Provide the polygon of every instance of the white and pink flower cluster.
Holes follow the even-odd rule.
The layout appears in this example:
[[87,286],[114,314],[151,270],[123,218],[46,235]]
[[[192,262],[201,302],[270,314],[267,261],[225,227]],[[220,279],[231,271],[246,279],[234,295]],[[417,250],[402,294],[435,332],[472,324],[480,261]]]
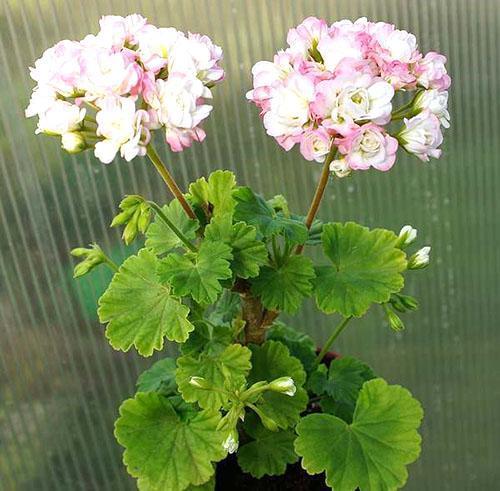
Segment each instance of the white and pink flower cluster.
[[148,23],[144,17],[134,14],[126,17],[105,16],[100,19],[100,32],[96,35],[89,35],[80,41],[63,40],[44,52],[31,69],[31,76],[37,83],[26,111],[26,117],[39,116],[37,132],[61,136],[62,147],[71,152],[94,148],[95,156],[105,163],[110,163],[118,152],[128,161],[139,155],[144,155],[153,130],[163,128],[166,140],[173,151],[181,151],[195,141],[202,142],[206,135],[200,125],[213,109],[207,102],[212,96],[210,88],[224,78],[224,72],[220,65],[223,50],[204,35],[180,32],[173,28],[158,28]]
[[[261,61],[253,66],[253,88],[246,96],[260,108],[266,130],[287,151],[298,143],[302,155],[308,160],[323,162],[333,145],[336,156],[329,168],[339,176],[347,175],[353,170],[363,170],[372,167],[382,171],[388,171],[395,163],[397,149],[400,144],[408,151],[423,160],[440,156],[439,146],[442,142],[441,126],[449,127],[449,114],[447,110],[448,90],[451,81],[445,67],[446,59],[443,55],[433,52],[421,55],[414,35],[384,22],[369,22],[365,17],[353,22],[344,19],[329,26],[324,20],[310,17],[288,32],[287,40],[289,47],[275,55],[273,62]],[[412,101],[395,110],[394,106],[397,92],[414,92]],[[403,127],[392,129],[396,121],[403,121]]]

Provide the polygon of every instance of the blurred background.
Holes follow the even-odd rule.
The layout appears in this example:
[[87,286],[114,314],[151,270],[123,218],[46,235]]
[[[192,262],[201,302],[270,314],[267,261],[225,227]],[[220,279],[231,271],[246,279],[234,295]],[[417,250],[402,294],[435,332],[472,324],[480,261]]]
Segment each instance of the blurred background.
[[[331,21],[362,16],[394,23],[417,34],[422,51],[437,50],[447,55],[453,82],[451,97],[452,128],[446,133],[443,159],[427,164],[402,156],[391,173],[361,172],[352,178],[335,181],[329,188],[319,216],[325,219],[356,220],[371,227],[382,226],[397,230],[407,222],[419,229],[420,244],[433,244],[432,267],[411,276],[407,290],[422,300],[419,312],[405,317],[407,330],[394,334],[378,310],[349,328],[335,349],[363,358],[388,381],[405,385],[422,401],[426,411],[422,458],[411,466],[407,490],[498,490],[500,438],[499,300],[498,277],[500,270],[497,187],[500,183],[499,0],[331,0],[327,1],[89,0],[1,0],[0,28],[0,490],[122,490],[136,487],[121,465],[121,450],[111,434],[119,403],[133,393],[137,374],[155,360],[112,351],[95,316],[96,301],[111,278],[103,270],[74,282],[69,249],[96,241],[118,261],[130,254],[109,225],[122,195],[136,192],[162,202],[170,198],[147,159],[101,165],[90,153],[72,157],[60,151],[58,141],[34,135],[35,120],[26,120],[23,113],[33,85],[27,70],[44,50],[62,38],[77,39],[97,30],[100,15],[142,13],[154,24],[205,33],[224,48],[227,80],[215,89],[214,110],[206,125],[207,141],[175,156],[161,146],[161,153],[183,187],[190,180],[220,167],[236,172],[240,184],[250,184],[269,197],[276,193],[286,194],[295,212],[305,213],[322,166],[303,161],[296,150],[286,154],[265,133],[255,109],[243,97],[251,85],[250,68],[259,59],[271,59],[275,51],[285,45],[287,29],[311,14]],[[337,319],[319,314],[310,306],[291,323],[323,342]]]

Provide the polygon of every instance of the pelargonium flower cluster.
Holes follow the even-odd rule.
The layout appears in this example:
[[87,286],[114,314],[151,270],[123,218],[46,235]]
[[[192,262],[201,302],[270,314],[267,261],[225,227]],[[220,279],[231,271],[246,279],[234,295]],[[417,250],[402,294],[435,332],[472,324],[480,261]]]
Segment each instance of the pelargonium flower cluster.
[[[449,114],[447,110],[448,90],[451,81],[445,67],[446,58],[439,53],[429,52],[425,56],[420,52],[414,35],[385,22],[369,22],[365,17],[355,21],[343,20],[328,26],[324,20],[310,17],[288,32],[287,40],[289,47],[275,55],[273,62],[261,61],[253,66],[253,88],[246,96],[260,108],[266,130],[286,151],[298,144],[302,154],[307,160],[323,162],[333,146],[336,156],[330,164],[330,170],[340,176],[348,175],[352,171],[373,168],[386,172],[393,166],[399,145],[424,161],[440,156],[443,137],[441,127],[449,127]],[[395,101],[402,92],[414,92],[414,98],[395,110]]]
[[100,30],[97,35],[89,35],[80,41],[63,40],[44,52],[31,69],[31,76],[37,83],[26,111],[26,117],[38,116],[37,133],[60,135],[63,148],[70,152],[77,152],[94,147],[95,156],[105,163],[111,162],[118,152],[128,161],[139,155],[144,155],[153,130],[163,128],[167,142],[173,151],[181,151],[195,141],[202,142],[206,135],[200,125],[213,109],[207,102],[212,96],[210,88],[224,78],[224,72],[220,65],[223,51],[206,36],[192,33],[185,34],[173,28],[158,28],[148,23],[144,17],[134,14],[126,17],[105,16],[100,19]]

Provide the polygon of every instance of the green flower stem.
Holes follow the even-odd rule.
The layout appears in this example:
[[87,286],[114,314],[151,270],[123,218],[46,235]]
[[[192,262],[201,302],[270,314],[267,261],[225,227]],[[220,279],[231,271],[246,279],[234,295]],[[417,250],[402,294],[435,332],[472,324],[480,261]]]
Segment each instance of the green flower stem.
[[186,237],[168,218],[161,209],[159,205],[152,201],[147,201],[147,203],[155,212],[158,216],[174,233],[189,250],[193,252],[197,252],[197,249]]
[[[315,218],[317,213],[326,188],[327,186],[330,174],[330,163],[334,160],[337,150],[336,146],[332,143],[330,150],[325,160],[320,178],[312,201],[308,213],[306,217],[305,224],[309,230]],[[301,254],[304,248],[303,244],[297,246],[296,250],[296,254]]]
[[118,272],[119,268],[118,265],[107,256],[104,254],[103,253],[104,263],[107,264],[114,272]]
[[349,322],[353,317],[345,317],[337,326],[331,335],[324,344],[320,352],[316,358],[314,363],[314,367],[316,367],[320,364],[326,353],[327,353],[331,346],[338,337],[346,327]]
[[161,160],[157,153],[153,147],[150,142],[147,146],[147,154],[151,161],[154,165],[169,189],[175,197],[179,202],[190,219],[196,219],[196,215],[189,204],[186,200],[182,192],[178,186],[174,179]]

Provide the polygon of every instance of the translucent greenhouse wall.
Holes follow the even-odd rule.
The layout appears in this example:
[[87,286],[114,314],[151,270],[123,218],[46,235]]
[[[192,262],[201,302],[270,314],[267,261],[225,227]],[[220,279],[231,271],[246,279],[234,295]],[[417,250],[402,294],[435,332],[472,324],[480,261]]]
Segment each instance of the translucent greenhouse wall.
[[[251,184],[268,196],[285,191],[295,211],[305,212],[321,167],[302,160],[297,152],[285,153],[266,135],[255,109],[243,97],[251,85],[250,69],[255,60],[268,59],[285,43],[286,30],[311,14],[332,20],[362,16],[392,22],[416,34],[424,51],[435,49],[447,54],[453,82],[451,94],[452,128],[446,133],[443,159],[426,164],[402,156],[391,173],[360,173],[353,178],[334,181],[321,210],[322,218],[359,221],[367,225],[398,229],[407,222],[418,228],[424,242],[433,245],[433,264],[427,271],[413,275],[407,289],[421,299],[421,310],[406,318],[407,329],[398,335],[391,331],[378,311],[349,328],[336,349],[366,359],[381,376],[410,388],[426,407],[422,458],[410,468],[409,490],[498,490],[500,441],[499,294],[500,255],[499,251],[500,123],[499,76],[500,0],[463,0],[207,1],[2,0],[0,14],[0,409],[0,489],[15,490],[133,489],[135,485],[121,466],[121,450],[111,434],[120,401],[133,393],[137,373],[154,361],[112,351],[95,316],[96,301],[110,277],[101,270],[80,281],[72,281],[71,247],[97,241],[118,260],[130,253],[108,225],[123,194],[140,193],[159,201],[170,198],[147,160],[102,165],[89,153],[74,158],[61,152],[56,141],[34,135],[35,122],[22,117],[32,85],[27,69],[45,48],[62,38],[80,38],[96,29],[100,14],[141,12],[155,24],[206,33],[224,47],[227,80],[215,90],[214,111],[207,125],[207,142],[176,155],[161,151],[181,183],[220,167],[235,171],[240,183]],[[323,341],[332,328],[335,319],[317,314],[311,305],[292,323]]]

